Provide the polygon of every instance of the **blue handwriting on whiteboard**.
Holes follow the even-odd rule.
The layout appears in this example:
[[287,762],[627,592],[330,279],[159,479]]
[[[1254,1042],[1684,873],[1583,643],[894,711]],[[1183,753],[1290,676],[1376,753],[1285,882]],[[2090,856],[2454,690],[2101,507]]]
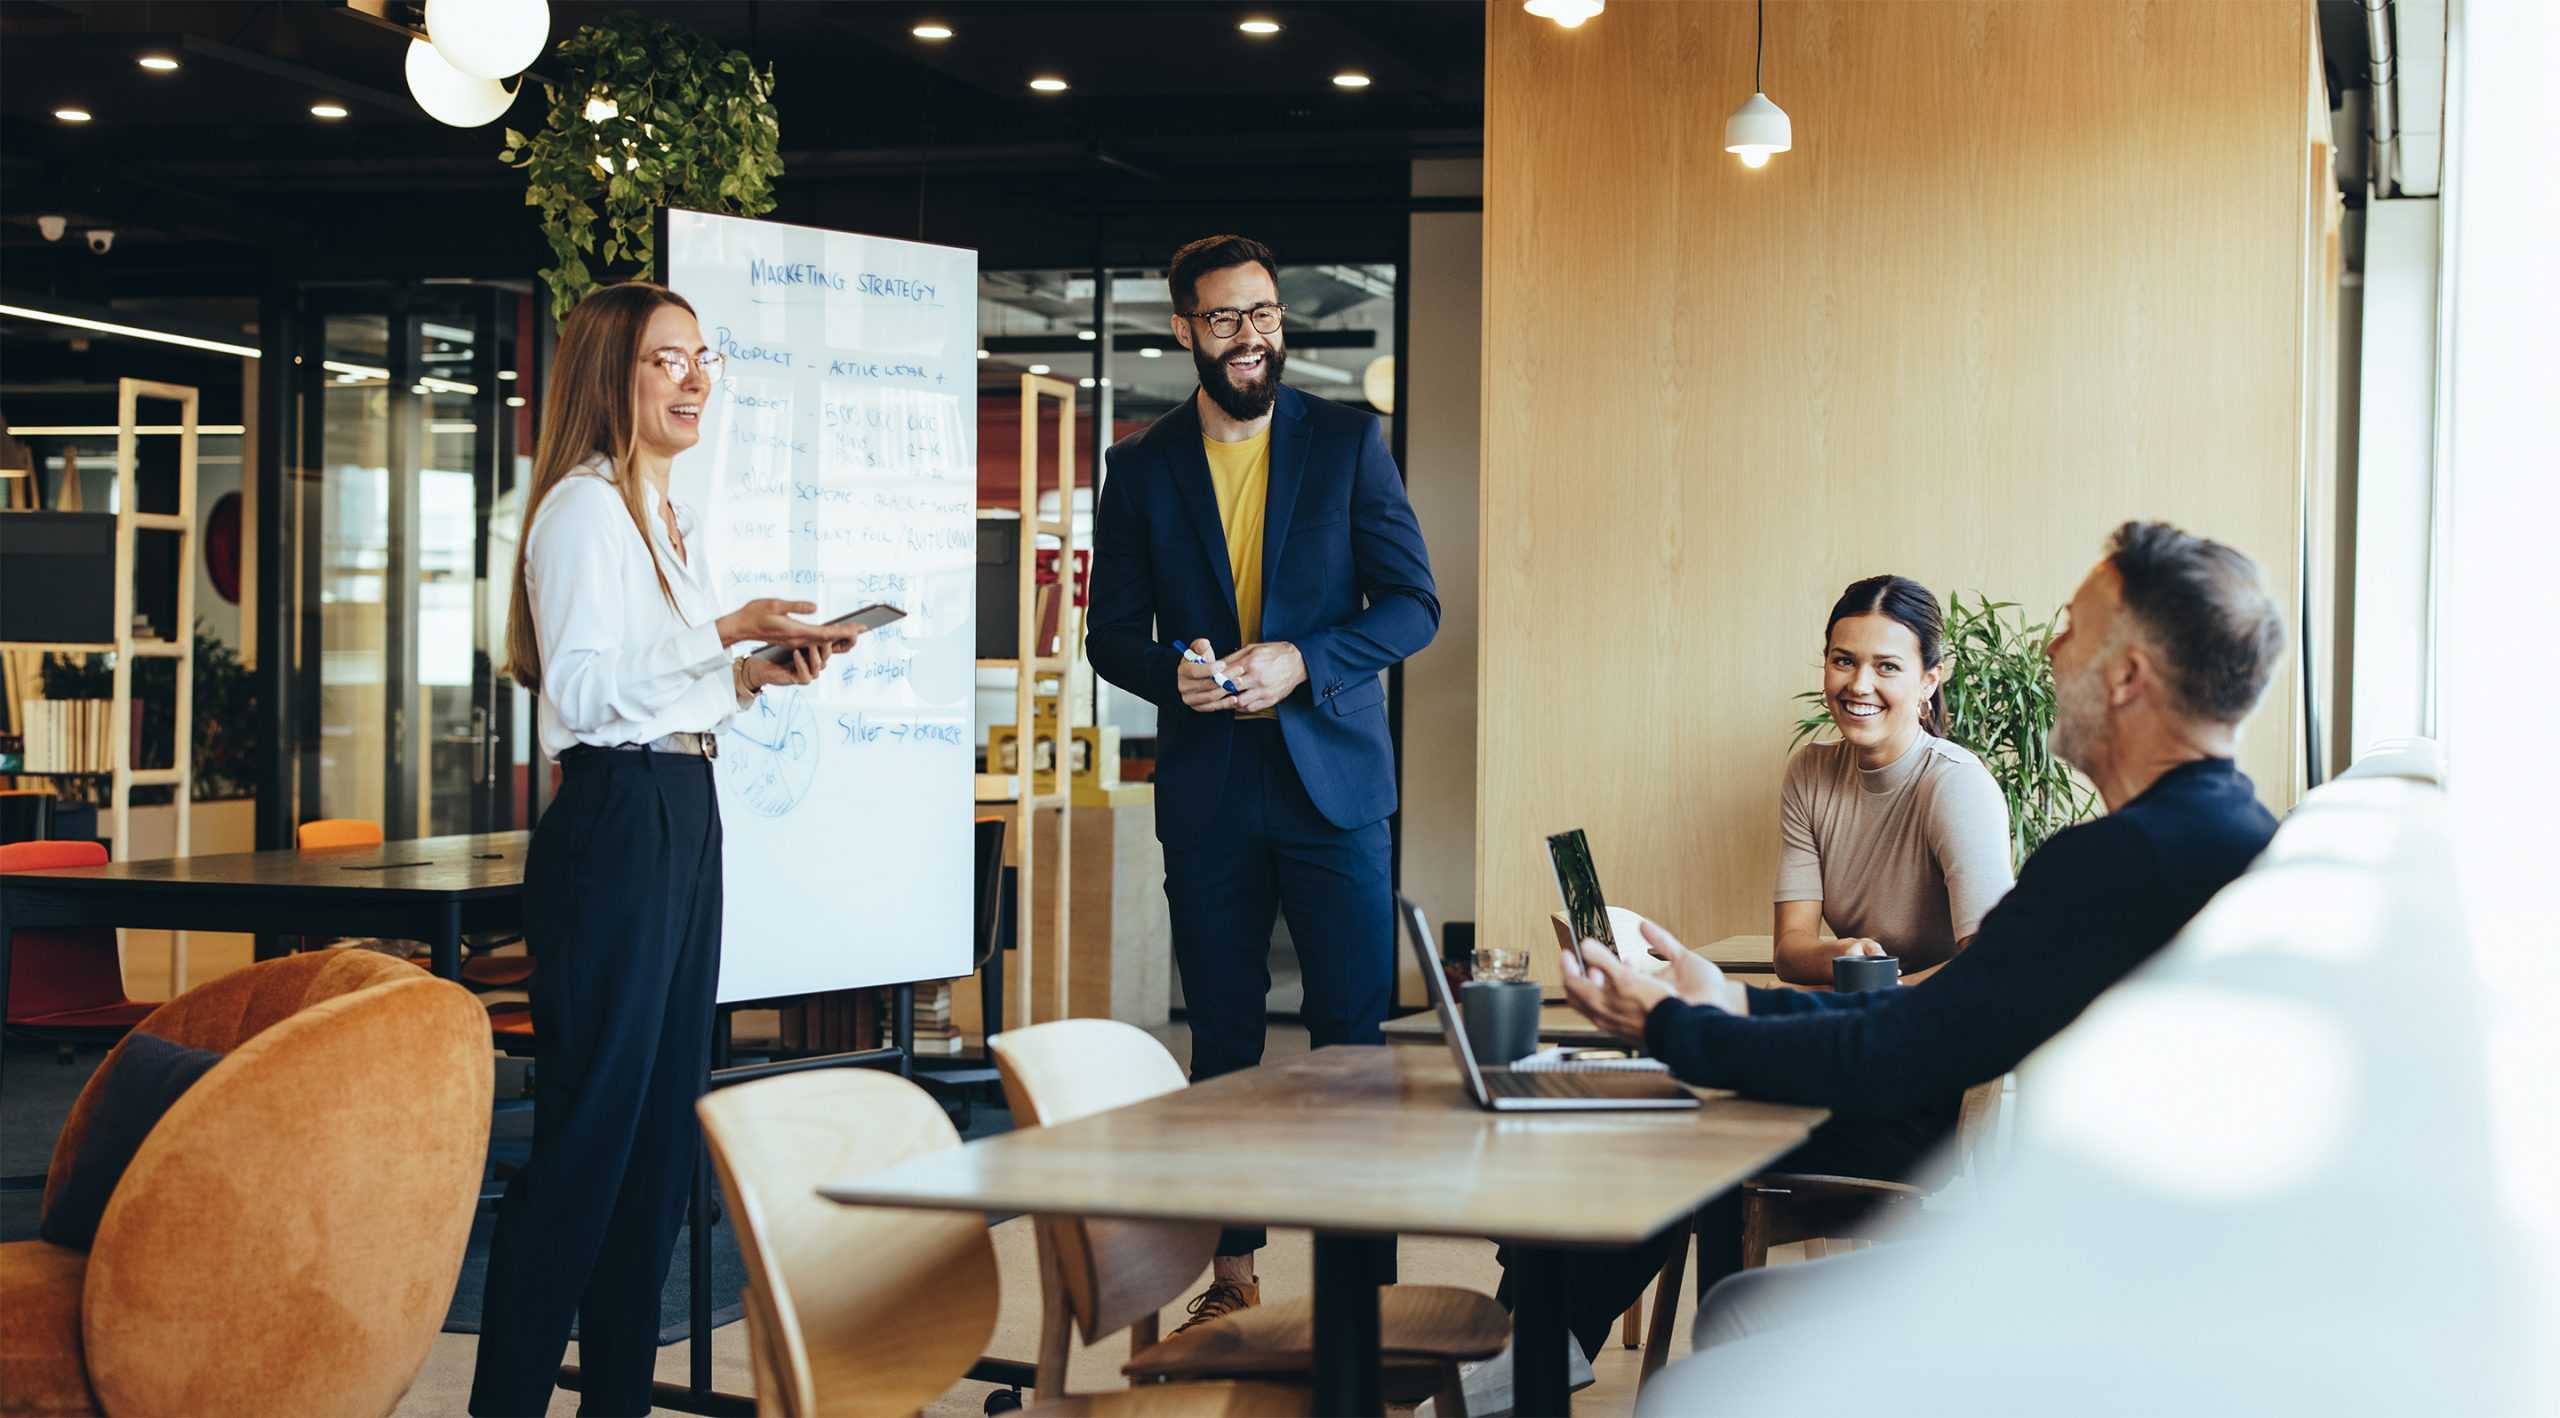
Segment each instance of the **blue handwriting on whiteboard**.
[[956,722],[925,722],[897,719],[874,719],[858,712],[838,716],[836,723],[847,744],[902,744],[966,746],[964,726]]
[[765,347],[739,344],[730,328],[724,325],[717,327],[716,344],[724,358],[745,363],[767,363],[786,368],[793,367],[794,357],[790,352],[770,349]]
[[777,263],[751,257],[749,272],[751,288],[769,285],[794,286],[815,285],[841,292],[847,284],[845,277],[811,263]]

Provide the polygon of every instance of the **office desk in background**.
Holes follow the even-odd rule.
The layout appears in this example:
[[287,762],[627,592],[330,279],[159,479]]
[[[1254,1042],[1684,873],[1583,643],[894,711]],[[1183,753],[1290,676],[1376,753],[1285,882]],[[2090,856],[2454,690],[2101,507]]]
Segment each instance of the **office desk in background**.
[[1447,1054],[1414,1048],[1336,1047],[1239,1072],[1063,1125],[1020,1130],[824,1185],[820,1193],[842,1204],[1303,1227],[1314,1232],[1317,1412],[1374,1415],[1382,1408],[1375,1314],[1380,1245],[1404,1234],[1491,1238],[1515,1247],[1515,1346],[1522,1413],[1566,1412],[1561,1264],[1564,1249],[1634,1246],[1654,1237],[1799,1144],[1828,1113],[1707,1093],[1699,1111],[1498,1116],[1469,1105]]

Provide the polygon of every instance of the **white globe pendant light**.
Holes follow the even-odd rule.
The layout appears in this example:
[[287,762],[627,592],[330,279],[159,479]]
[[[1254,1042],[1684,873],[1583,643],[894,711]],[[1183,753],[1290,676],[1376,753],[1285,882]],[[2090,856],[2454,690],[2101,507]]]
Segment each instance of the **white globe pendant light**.
[[1761,91],[1761,58],[1765,43],[1765,0],[1760,0],[1755,41],[1755,92],[1727,118],[1724,131],[1724,149],[1737,155],[1747,168],[1762,168],[1773,153],[1789,151],[1793,145],[1790,117]]
[[466,128],[484,126],[501,116],[513,102],[515,94],[496,79],[472,77],[456,70],[443,59],[436,48],[424,40],[412,40],[404,66],[408,87],[413,97],[430,116],[450,126]]
[[425,27],[435,50],[458,72],[471,78],[503,80],[529,69],[542,52],[550,21],[547,0],[426,0]]

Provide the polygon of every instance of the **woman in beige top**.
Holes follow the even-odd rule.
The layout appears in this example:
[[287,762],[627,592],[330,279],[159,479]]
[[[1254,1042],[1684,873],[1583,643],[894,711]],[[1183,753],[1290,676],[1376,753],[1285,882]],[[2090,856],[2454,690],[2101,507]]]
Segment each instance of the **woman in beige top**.
[[[1834,606],[1826,629],[1824,699],[1840,739],[1806,745],[1788,763],[1781,800],[1782,857],[1775,890],[1774,965],[1781,980],[1828,985],[1834,955],[1896,955],[1907,983],[1955,956],[2012,883],[2008,818],[2001,790],[1976,755],[1944,738],[1942,612],[1932,592],[1907,578],[1880,575],[1851,584]],[[1821,938],[1826,921],[1840,939]]]

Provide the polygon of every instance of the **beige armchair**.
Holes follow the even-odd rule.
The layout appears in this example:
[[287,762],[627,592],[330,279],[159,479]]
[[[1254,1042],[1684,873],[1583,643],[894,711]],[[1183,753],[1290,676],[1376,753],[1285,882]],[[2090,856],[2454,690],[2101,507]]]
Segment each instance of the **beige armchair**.
[[[87,1254],[34,1240],[0,1246],[0,1414],[387,1414],[414,1379],[448,1308],[476,1207],[494,1084],[485,1010],[464,990],[387,955],[343,951],[305,954],[251,966],[188,991],[142,1020],[138,1031],[226,1055],[163,1115],[122,1176]],[[77,1100],[54,1152],[47,1197],[61,1185],[122,1044]]]

